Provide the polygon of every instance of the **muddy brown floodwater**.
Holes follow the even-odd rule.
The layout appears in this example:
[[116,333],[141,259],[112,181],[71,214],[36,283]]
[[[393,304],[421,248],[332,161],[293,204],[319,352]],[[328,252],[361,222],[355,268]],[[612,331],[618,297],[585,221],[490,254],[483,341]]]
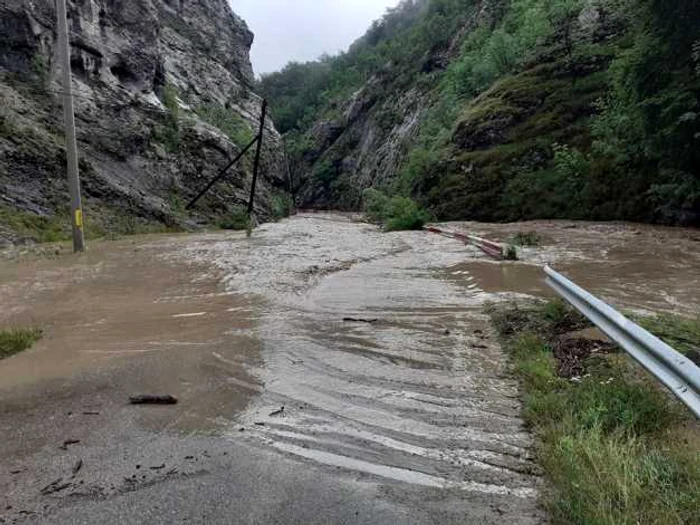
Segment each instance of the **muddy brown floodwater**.
[[[540,266],[547,262],[620,308],[697,315],[700,310],[700,234],[695,230],[675,230],[628,225],[540,222],[515,225],[449,224],[443,227],[503,239],[518,231],[537,230],[545,239],[542,247],[524,249],[520,263],[497,263],[458,241],[423,232],[384,234],[346,214],[303,214],[281,223],[262,226],[250,240],[237,233],[147,237],[95,244],[87,255],[0,263],[0,326],[39,326],[46,336],[31,350],[0,362],[0,515],[9,520],[38,520],[44,523],[171,523],[167,515],[143,515],[143,506],[164,505],[179,519],[205,523],[230,523],[231,508],[237,509],[239,523],[465,523],[540,523],[545,519],[536,502],[541,483],[532,457],[532,440],[520,420],[517,384],[508,376],[504,357],[483,310],[485,303],[529,296],[549,296]],[[173,394],[181,400],[173,407],[130,407],[126,399],[133,394]],[[196,490],[184,488],[192,477],[201,481]],[[81,459],[79,472],[68,475]],[[340,503],[333,494],[348,494]],[[268,490],[260,487],[271,476]]]
[[616,307],[646,313],[673,313],[691,318],[700,314],[700,230],[691,228],[672,228],[626,223],[599,223],[556,221],[531,221],[504,225],[490,225],[475,223],[450,223],[447,228],[472,232],[505,242],[515,233],[534,231],[542,237],[542,246],[523,249],[520,263],[507,263],[481,273],[483,284],[491,290],[540,295],[549,294],[539,271],[540,265],[549,264],[589,291],[604,298]]
[[0,296],[4,300],[0,323],[5,326],[40,326],[46,335],[31,351],[3,362],[0,368],[0,386],[3,391],[3,408],[21,406],[23,401],[95,391],[97,396],[107,388],[118,396],[146,392],[166,392],[185,399],[189,408],[174,421],[169,417],[162,421],[159,412],[146,413],[143,422],[156,429],[166,424],[186,431],[210,428],[222,412],[231,412],[244,407],[257,386],[242,364],[254,364],[259,357],[259,341],[246,333],[250,331],[255,300],[223,291],[216,276],[194,266],[171,264],[161,257],[160,250],[176,250],[184,239],[172,238],[159,246],[133,240],[99,244],[84,257],[69,256],[55,261],[25,261],[18,265],[7,265],[0,270]]

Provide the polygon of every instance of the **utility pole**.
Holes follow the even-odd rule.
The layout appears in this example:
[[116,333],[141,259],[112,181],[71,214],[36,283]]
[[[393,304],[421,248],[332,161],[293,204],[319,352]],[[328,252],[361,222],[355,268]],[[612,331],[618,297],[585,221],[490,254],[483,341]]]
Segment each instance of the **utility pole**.
[[267,106],[267,101],[265,98],[262,103],[262,111],[256,151],[253,170],[253,177],[251,189],[251,193],[248,208],[248,216],[252,218],[252,215],[254,207],[254,202],[257,179],[259,167],[263,137]]
[[71,217],[74,252],[81,252],[85,250],[83,226],[83,218],[78,167],[78,158],[72,88],[72,77],[70,63],[70,47],[68,35],[66,0],[56,0],[58,39],[59,51],[63,64],[63,95],[68,179],[71,203]]

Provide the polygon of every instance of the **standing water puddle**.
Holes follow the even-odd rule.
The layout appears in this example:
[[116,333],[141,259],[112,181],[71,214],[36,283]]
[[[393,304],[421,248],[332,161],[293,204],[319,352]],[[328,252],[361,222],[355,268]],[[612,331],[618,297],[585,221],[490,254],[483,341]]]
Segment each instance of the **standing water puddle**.
[[551,294],[545,282],[545,276],[541,266],[521,263],[478,261],[459,264],[447,270],[448,279],[458,282],[470,290],[480,290],[488,294],[501,293],[511,293],[538,296],[545,296]]

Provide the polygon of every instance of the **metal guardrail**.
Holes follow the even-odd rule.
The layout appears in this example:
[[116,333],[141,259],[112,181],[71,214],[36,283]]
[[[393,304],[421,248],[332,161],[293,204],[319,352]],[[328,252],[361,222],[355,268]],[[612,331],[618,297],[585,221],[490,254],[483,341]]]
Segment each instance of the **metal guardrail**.
[[547,278],[547,284],[597,326],[608,336],[622,347],[639,363],[662,383],[700,418],[700,368],[689,359],[621,314],[608,305],[549,267],[545,267]]
[[424,227],[424,230],[434,233],[458,239],[467,244],[471,244],[475,246],[491,257],[498,259],[503,259],[506,251],[506,246],[502,244],[472,235],[465,234],[443,230],[435,227]]

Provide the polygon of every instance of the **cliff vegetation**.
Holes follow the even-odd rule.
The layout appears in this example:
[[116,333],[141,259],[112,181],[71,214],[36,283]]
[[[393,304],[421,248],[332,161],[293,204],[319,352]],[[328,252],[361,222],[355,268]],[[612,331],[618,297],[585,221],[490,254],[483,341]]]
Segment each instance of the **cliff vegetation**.
[[700,223],[700,3],[688,0],[406,0],[379,20],[347,52],[308,63],[293,63],[261,80],[260,89],[271,100],[275,121],[285,136],[298,196],[304,204],[355,209],[361,205],[363,190],[372,188],[414,199],[443,219],[472,219],[496,221],[548,218],[639,221],[693,225]]

